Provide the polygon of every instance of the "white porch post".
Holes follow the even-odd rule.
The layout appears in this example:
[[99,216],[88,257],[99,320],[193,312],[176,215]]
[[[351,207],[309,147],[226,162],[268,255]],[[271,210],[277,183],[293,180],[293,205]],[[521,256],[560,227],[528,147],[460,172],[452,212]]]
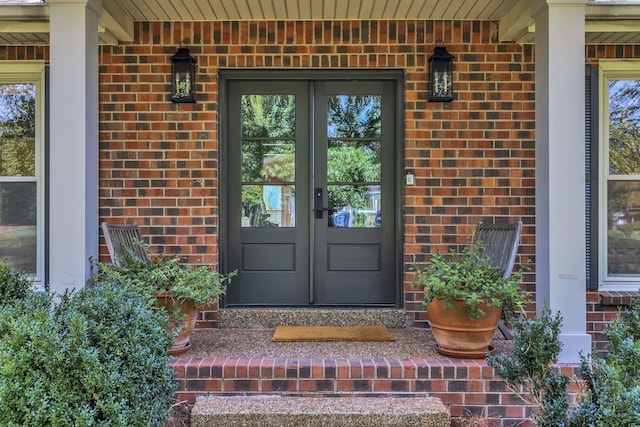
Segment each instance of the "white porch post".
[[553,312],[560,311],[563,317],[561,362],[579,362],[579,351],[590,352],[591,340],[586,331],[585,216],[585,181],[584,158],[585,130],[584,100],[585,0],[547,0],[535,16],[536,98],[536,284],[538,313],[547,304]]
[[50,235],[49,246],[49,281],[52,291],[60,292],[67,288],[83,287],[89,274],[89,257],[97,257],[98,249],[98,18],[102,9],[102,0],[49,0],[50,18],[50,99],[49,224]]

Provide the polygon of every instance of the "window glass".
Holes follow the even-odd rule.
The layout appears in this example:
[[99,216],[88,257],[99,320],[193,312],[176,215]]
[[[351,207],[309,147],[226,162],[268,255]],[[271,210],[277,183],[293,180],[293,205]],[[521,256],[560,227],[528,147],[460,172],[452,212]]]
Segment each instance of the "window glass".
[[33,274],[37,273],[37,239],[38,197],[36,170],[36,85],[32,83],[0,83],[0,259],[5,259],[14,267]]

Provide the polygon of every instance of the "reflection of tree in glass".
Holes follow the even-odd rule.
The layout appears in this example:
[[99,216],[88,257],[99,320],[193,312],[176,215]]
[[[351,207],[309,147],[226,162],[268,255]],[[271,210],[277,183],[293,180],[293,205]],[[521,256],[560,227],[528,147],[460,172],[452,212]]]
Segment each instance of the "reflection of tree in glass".
[[241,98],[242,132],[242,181],[247,184],[254,183],[259,185],[242,185],[242,195],[243,215],[249,218],[251,226],[255,227],[268,225],[266,221],[267,216],[263,198],[263,183],[270,182],[292,182],[295,178],[295,142],[284,138],[295,138],[295,97],[291,95],[246,95]]
[[640,250],[640,194],[640,183],[637,177],[640,172],[640,80],[610,80],[609,88],[609,175],[635,176],[633,180],[612,178],[608,181],[607,204],[608,221],[607,252],[608,259],[607,268],[609,274],[640,274],[639,265],[637,261]]
[[380,179],[381,98],[381,96],[374,95],[340,95],[328,97],[328,135],[330,139],[328,151],[328,183],[357,183],[361,185],[348,185],[332,186],[329,195],[329,206],[338,208],[348,206],[359,208],[367,207],[368,183],[378,183]]
[[37,203],[36,190],[36,186],[35,182],[27,182],[25,183],[15,182],[6,183],[0,184],[0,225],[20,226],[21,225],[36,225]]
[[621,175],[640,174],[640,80],[612,80],[609,84],[609,173],[615,175]]
[[5,84],[0,86],[0,176],[35,176],[35,84]]
[[264,158],[276,154],[292,153],[295,147],[281,144],[269,138],[291,138],[295,136],[295,108],[293,96],[279,95],[246,95],[241,98],[242,106],[243,167],[243,182],[262,181],[263,175]]
[[610,181],[608,185],[608,229],[607,238],[608,274],[640,274],[640,265],[637,261],[640,251],[640,183],[636,181],[622,181]]
[[351,96],[343,95],[337,96],[330,96],[328,100],[328,131],[329,137],[348,138],[379,138],[381,133],[381,123],[380,119],[381,111],[381,96],[367,95],[355,95]]
[[344,145],[328,148],[328,183],[357,183],[361,185],[332,185],[329,194],[329,207],[336,207],[351,206],[357,208],[363,208],[367,207],[366,195],[368,191],[368,183],[380,182],[380,165],[376,161],[376,151]]
[[293,137],[295,134],[295,97],[292,95],[244,95],[241,100],[242,106],[242,137],[271,137],[276,138]]

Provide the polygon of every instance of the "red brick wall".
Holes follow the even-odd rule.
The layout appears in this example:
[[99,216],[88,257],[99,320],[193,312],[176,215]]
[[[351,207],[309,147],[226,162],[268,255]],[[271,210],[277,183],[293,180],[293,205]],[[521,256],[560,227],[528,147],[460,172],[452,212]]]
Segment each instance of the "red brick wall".
[[[153,246],[162,252],[177,252],[187,256],[191,262],[216,265],[218,261],[218,100],[217,74],[220,69],[291,68],[311,69],[334,68],[387,68],[405,70],[405,168],[415,170],[416,185],[405,189],[405,263],[424,262],[433,250],[462,245],[478,221],[523,221],[525,225],[520,254],[529,257],[534,252],[534,81],[533,46],[497,42],[497,24],[490,22],[361,21],[249,22],[202,23],[137,23],[134,43],[100,48],[100,217],[115,222],[138,222]],[[174,104],[169,101],[169,58],[183,41],[197,60],[197,104]],[[456,101],[449,103],[427,103],[427,58],[441,42],[454,57]],[[423,322],[421,293],[410,287],[411,274],[405,274],[405,301],[412,318]]]
[[9,61],[24,60],[41,60],[48,61],[49,57],[49,50],[48,46],[0,46],[0,61],[9,60]]
[[[492,22],[358,21],[240,22],[214,23],[137,23],[134,43],[100,47],[100,218],[115,222],[140,222],[143,233],[159,252],[179,252],[195,263],[218,265],[218,97],[217,74],[219,69],[292,68],[392,68],[405,70],[405,116],[404,167],[416,171],[416,186],[404,188],[405,272],[412,261],[423,262],[433,250],[461,246],[477,221],[522,220],[525,224],[518,262],[534,257],[534,77],[533,46],[497,42],[497,24]],[[198,102],[194,104],[174,104],[169,101],[169,58],[183,41],[198,60]],[[456,100],[450,103],[430,103],[426,101],[427,58],[441,41],[454,56]],[[617,306],[603,306],[598,292],[587,293],[587,328],[599,350],[607,345],[601,332],[617,312]],[[640,46],[588,45],[586,49],[587,63],[595,63],[602,58],[640,58]],[[0,60],[48,60],[48,46],[0,46]],[[411,273],[405,273],[405,306],[418,324],[424,320],[420,292],[410,287]],[[533,291],[534,272],[525,277],[526,286]],[[214,315],[209,313],[201,326],[213,326]],[[101,247],[102,260],[106,260],[106,247]]]

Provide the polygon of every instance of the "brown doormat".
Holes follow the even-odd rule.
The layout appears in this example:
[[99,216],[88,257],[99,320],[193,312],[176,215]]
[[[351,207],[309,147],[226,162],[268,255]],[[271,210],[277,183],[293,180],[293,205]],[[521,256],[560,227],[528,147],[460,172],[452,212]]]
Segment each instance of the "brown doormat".
[[371,341],[395,341],[395,338],[392,336],[384,325],[376,325],[374,326],[278,326],[273,334],[272,341],[277,342],[318,341],[352,341],[356,342]]

